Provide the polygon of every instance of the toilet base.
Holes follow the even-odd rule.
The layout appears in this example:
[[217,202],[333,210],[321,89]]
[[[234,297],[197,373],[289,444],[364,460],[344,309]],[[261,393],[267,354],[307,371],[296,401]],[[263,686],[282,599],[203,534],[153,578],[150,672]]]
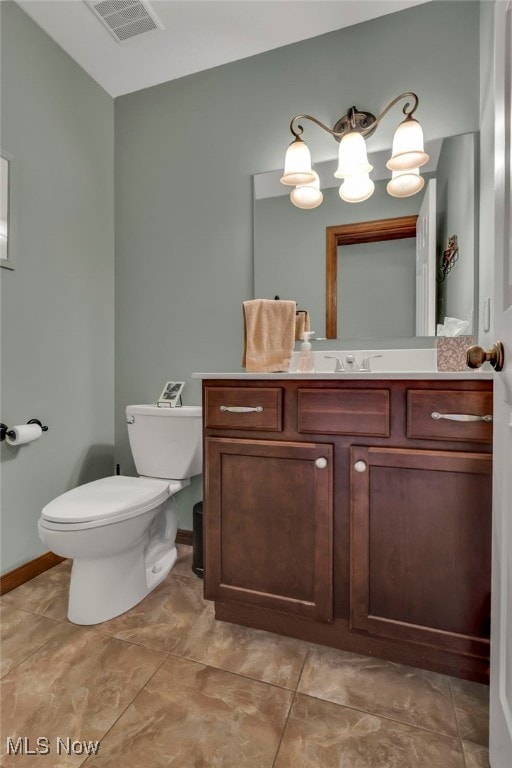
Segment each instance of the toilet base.
[[[162,500],[160,492],[155,506],[147,505],[136,514],[111,521],[108,516],[104,519],[63,523],[41,517],[38,524],[40,540],[52,551],[61,556],[73,560],[69,590],[68,617],[70,622],[81,625],[94,625],[110,620],[129,610],[139,603],[166,578],[177,560],[176,541],[178,508],[173,495]],[[185,481],[177,479],[163,489],[173,494],[183,487]],[[95,481],[97,494],[104,489],[96,487],[105,481]],[[134,483],[145,483],[146,479],[132,479]]]
[[68,617],[70,622],[81,625],[91,625],[101,623],[114,618],[129,610],[139,603],[169,574],[177,559],[176,547],[169,549],[156,561],[152,558],[150,563],[146,561],[144,550],[146,541],[141,541],[135,548],[112,557],[73,560],[69,592]]

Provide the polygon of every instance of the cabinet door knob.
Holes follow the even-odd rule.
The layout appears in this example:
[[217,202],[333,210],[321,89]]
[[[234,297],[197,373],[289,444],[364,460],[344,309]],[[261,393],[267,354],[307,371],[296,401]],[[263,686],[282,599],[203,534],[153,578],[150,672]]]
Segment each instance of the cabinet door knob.
[[354,466],[355,471],[361,473],[365,472],[367,469],[367,464],[363,461],[360,460],[355,463]]
[[320,457],[316,459],[315,464],[317,468],[322,469],[326,468],[328,463],[327,459],[324,457]]

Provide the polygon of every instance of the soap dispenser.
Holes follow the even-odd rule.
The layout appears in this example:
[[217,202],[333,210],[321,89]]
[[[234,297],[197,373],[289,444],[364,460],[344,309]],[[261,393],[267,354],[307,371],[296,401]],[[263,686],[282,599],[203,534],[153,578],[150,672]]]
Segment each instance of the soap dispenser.
[[303,342],[302,342],[297,365],[297,372],[306,373],[315,372],[314,359],[311,342],[310,344],[309,338],[314,332],[303,332]]

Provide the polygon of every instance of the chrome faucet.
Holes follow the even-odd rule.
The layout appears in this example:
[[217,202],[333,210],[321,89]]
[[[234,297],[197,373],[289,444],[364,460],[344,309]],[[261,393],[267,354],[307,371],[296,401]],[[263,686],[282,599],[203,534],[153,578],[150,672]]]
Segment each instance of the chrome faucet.
[[343,372],[346,370],[343,362],[341,358],[336,356],[324,356],[324,359],[334,359],[336,360],[336,364],[334,372]]
[[347,371],[357,371],[361,370],[354,355],[350,354],[348,355],[347,355],[345,360],[346,368]]
[[383,354],[367,355],[362,361],[360,365],[353,354],[347,354],[344,362],[340,356],[324,356],[324,359],[332,359],[336,360],[335,373],[348,371],[357,372],[371,372],[370,360],[376,358],[381,358]]

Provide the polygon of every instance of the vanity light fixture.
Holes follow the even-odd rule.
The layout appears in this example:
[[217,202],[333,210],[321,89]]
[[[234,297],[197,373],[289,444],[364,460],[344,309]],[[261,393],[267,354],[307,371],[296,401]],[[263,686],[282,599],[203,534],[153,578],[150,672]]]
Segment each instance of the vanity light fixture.
[[339,142],[338,167],[334,176],[343,179],[339,193],[344,201],[353,203],[365,201],[373,194],[374,184],[369,175],[373,167],[368,161],[365,139],[373,134],[384,116],[402,99],[413,98],[413,104],[406,102],[402,110],[405,117],[396,130],[393,138],[392,155],[386,165],[392,172],[392,178],[387,187],[388,193],[395,197],[408,197],[423,189],[424,181],[418,169],[428,162],[429,156],[424,152],[423,132],[419,122],[413,117],[419,102],[417,95],[411,92],[405,92],[393,99],[377,117],[371,113],[361,111],[353,107],[330,128],[316,118],[307,114],[297,115],[291,120],[290,130],[294,138],[286,153],[284,172],[280,183],[296,187],[290,194],[291,202],[299,208],[315,208],[324,200],[319,187],[318,174],[312,169],[310,152],[302,137],[304,128],[295,121],[308,119],[330,134]]
[[391,196],[400,198],[414,195],[424,187],[424,179],[420,174],[419,167],[403,171],[392,170],[392,179],[387,185],[386,189]]
[[299,184],[292,191],[290,195],[290,199],[295,206],[304,209],[312,209],[317,207],[323,202],[323,194],[320,189],[320,183],[317,171],[313,171],[315,179],[307,184]]

